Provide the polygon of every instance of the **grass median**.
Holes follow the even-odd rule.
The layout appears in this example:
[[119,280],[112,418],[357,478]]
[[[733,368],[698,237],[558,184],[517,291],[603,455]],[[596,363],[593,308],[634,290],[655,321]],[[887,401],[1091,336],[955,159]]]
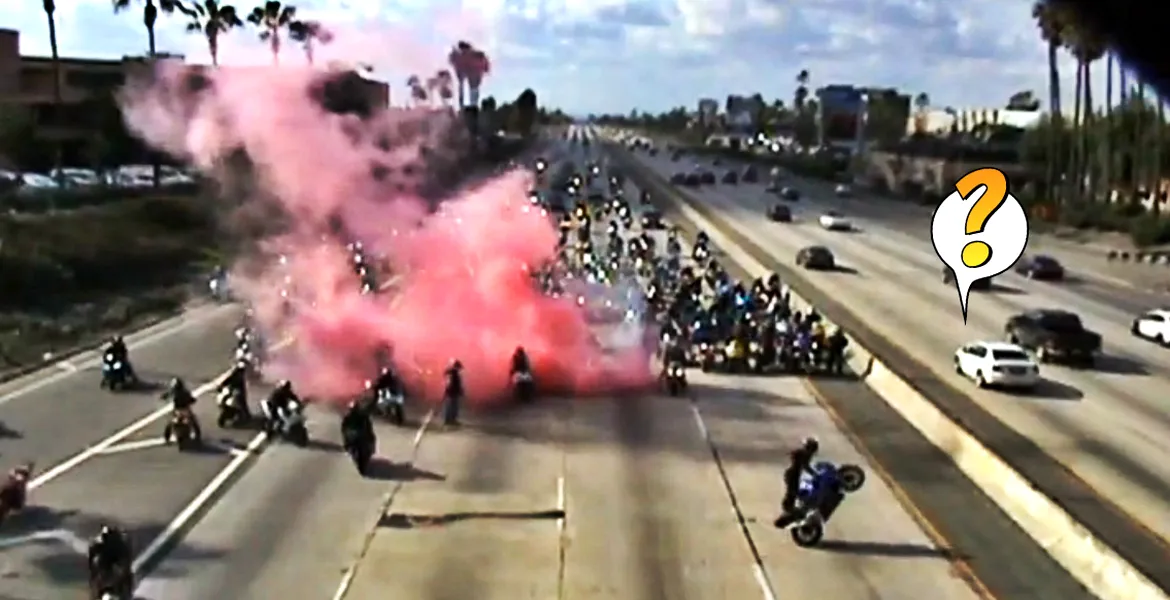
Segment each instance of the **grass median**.
[[214,201],[196,195],[145,196],[49,212],[10,212],[0,216],[0,271],[3,275],[0,290],[0,377],[40,365],[48,354],[57,355],[115,332],[140,327],[176,312],[189,300],[195,275],[208,267],[216,255],[214,246],[219,236]]

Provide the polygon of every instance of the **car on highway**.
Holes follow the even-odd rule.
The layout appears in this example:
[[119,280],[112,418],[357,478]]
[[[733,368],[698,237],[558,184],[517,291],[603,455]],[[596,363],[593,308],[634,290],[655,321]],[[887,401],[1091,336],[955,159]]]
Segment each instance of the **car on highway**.
[[800,200],[801,196],[800,192],[796,188],[785,186],[778,189],[778,194],[781,199],[791,202],[795,202]]
[[769,207],[767,214],[768,219],[774,222],[787,223],[792,222],[793,218],[792,211],[787,205],[777,203]]
[[699,172],[699,178],[701,184],[712,185],[716,183],[716,179],[715,174],[711,171],[703,170]]
[[1033,388],[1040,382],[1040,370],[1038,365],[1026,349],[1016,344],[997,341],[977,341],[963,346],[956,351],[954,357],[954,366],[957,373],[972,380],[979,388],[996,387],[1028,390]]
[[1025,257],[1018,261],[1014,270],[1018,273],[1031,279],[1055,281],[1064,280],[1065,270],[1062,264],[1054,258],[1046,255],[1034,255]]
[[833,253],[826,246],[809,246],[801,249],[797,253],[795,261],[797,265],[809,270],[834,270],[836,265]]
[[722,179],[722,183],[727,184],[733,185],[738,184],[739,180],[739,176],[737,172],[733,170],[729,170],[723,175]]
[[1004,328],[1005,334],[1009,341],[1032,351],[1040,362],[1048,362],[1058,358],[1070,363],[1092,366],[1102,347],[1102,335],[1085,328],[1079,315],[1063,309],[1033,309],[1012,316],[1007,321]]
[[1131,331],[1134,336],[1159,343],[1165,346],[1170,346],[1170,310],[1164,309],[1155,309],[1147,312],[1134,319],[1131,326]]
[[[989,291],[993,288],[991,276],[974,280],[970,289],[974,291]],[[955,279],[953,270],[948,266],[944,266],[942,270],[942,282],[948,285],[953,284]]]
[[686,185],[687,173],[677,172],[672,174],[670,178],[670,183],[676,185]]
[[820,216],[819,223],[822,228],[831,231],[847,231],[851,230],[853,226],[850,220],[842,214],[836,211],[830,211]]
[[835,194],[840,197],[847,197],[851,196],[852,192],[851,188],[848,184],[840,183],[835,186],[834,191]]

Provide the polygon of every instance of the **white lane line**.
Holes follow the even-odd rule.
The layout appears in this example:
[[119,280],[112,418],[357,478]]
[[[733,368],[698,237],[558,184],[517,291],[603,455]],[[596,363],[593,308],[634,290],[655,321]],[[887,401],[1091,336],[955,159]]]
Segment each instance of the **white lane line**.
[[240,470],[251,455],[263,445],[267,437],[263,432],[253,438],[242,453],[235,456],[231,462],[177,515],[160,535],[155,538],[147,548],[135,558],[131,569],[136,575],[141,574],[143,566],[154,560],[172,540],[176,538],[183,529],[212,498],[220,489],[224,487],[236,472]]
[[[345,571],[332,600],[343,600],[349,592],[359,567],[364,559],[377,533],[379,523],[385,514],[390,508],[399,491],[405,487],[405,479],[398,481],[379,505],[374,524],[366,534],[361,548],[354,560]],[[412,467],[416,461],[421,442],[440,406],[432,406],[425,415],[413,439],[409,458],[405,464]]]
[[105,456],[164,446],[168,443],[161,437],[148,439],[120,443],[106,448],[99,454]]
[[[43,472],[29,483],[29,491],[38,488],[56,479],[94,457],[102,454],[119,443],[171,413],[172,408],[169,403],[135,421],[108,437],[101,440],[53,467]],[[193,394],[197,397],[204,395],[215,389],[223,375],[214,380],[193,390]]]
[[557,477],[557,498],[556,509],[560,515],[557,520],[557,529],[559,535],[563,535],[565,527],[566,507],[566,489],[564,476]]
[[[74,375],[84,369],[96,366],[100,363],[100,352],[86,351],[64,362],[71,362],[74,366],[74,370],[67,370],[57,363],[59,371],[38,379],[13,391],[0,396],[0,406],[30,393],[46,388]],[[198,325],[217,317],[228,305],[211,310],[206,313],[196,313],[186,318],[178,317],[179,322],[149,334],[139,339],[128,339],[128,345],[131,350],[153,344],[161,340],[193,326]]]

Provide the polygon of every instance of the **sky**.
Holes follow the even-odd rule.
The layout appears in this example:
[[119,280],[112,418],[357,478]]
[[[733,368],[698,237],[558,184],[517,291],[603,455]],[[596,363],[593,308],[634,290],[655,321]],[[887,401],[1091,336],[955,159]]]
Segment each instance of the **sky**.
[[[337,42],[317,52],[321,59],[373,63],[376,77],[388,81],[399,99],[406,75],[440,69],[453,40],[468,39],[492,57],[493,69],[481,94],[511,101],[525,86],[535,89],[542,106],[558,107],[573,115],[667,110],[675,106],[695,107],[699,98],[758,93],[790,103],[798,71],[808,69],[813,88],[830,83],[896,87],[912,95],[924,91],[938,107],[973,108],[1002,107],[1017,90],[1033,90],[1042,100],[1047,98],[1046,49],[1036,34],[1029,0],[819,0],[799,3],[781,0],[304,0],[296,3],[302,17],[323,21],[337,32]],[[57,0],[58,39],[61,56],[116,57],[145,53],[147,42],[139,8],[115,16],[108,0]],[[48,55],[48,26],[39,2],[7,0],[0,28],[20,29],[22,54]],[[206,42],[199,36],[186,33],[184,19],[163,16],[157,28],[158,50],[184,54],[189,61],[208,62]],[[253,31],[235,31],[222,43],[221,64],[271,62]],[[1065,106],[1071,106],[1073,67],[1067,56],[1063,61]],[[281,56],[282,64],[295,64],[305,59],[296,46],[287,44]],[[1094,71],[1095,98],[1104,99],[1104,60]],[[243,13],[253,5],[238,4]]]

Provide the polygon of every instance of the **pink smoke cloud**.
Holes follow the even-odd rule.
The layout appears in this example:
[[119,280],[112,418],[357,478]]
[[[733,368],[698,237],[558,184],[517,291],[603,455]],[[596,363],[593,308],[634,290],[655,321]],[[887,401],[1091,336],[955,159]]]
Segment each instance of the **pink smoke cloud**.
[[[202,71],[177,63],[162,63],[148,80],[132,82],[120,97],[131,130],[153,146],[192,163],[208,176],[222,181],[233,205],[229,225],[278,224],[234,270],[234,285],[272,337],[288,333],[297,341],[272,366],[272,376],[287,374],[308,397],[342,401],[359,392],[372,371],[375,349],[393,347],[393,360],[416,394],[435,400],[442,389],[441,372],[453,358],[464,362],[469,400],[490,404],[507,397],[509,359],[516,346],[527,347],[540,385],[560,393],[580,394],[638,389],[651,383],[648,351],[641,345],[603,349],[583,311],[573,301],[548,297],[534,288],[529,271],[554,257],[557,237],[555,226],[526,200],[532,174],[517,170],[488,178],[436,205],[419,187],[456,163],[467,136],[449,111],[385,109],[364,115],[327,108],[329,93],[344,76],[305,68],[224,68]],[[376,296],[361,295],[345,249],[335,235],[339,230],[362,241],[369,252],[385,257],[395,279],[390,291]],[[246,156],[248,186],[240,187],[240,155]]]

